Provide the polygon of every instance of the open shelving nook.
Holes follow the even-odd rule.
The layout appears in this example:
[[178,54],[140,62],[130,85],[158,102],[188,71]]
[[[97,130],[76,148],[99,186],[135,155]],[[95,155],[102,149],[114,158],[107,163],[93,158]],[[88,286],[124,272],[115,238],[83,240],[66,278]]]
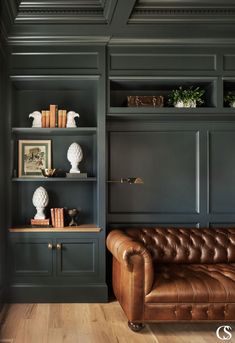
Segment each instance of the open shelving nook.
[[[127,95],[162,95],[164,98],[164,107],[159,110],[163,110],[167,107],[169,107],[168,102],[167,103],[169,93],[180,86],[184,88],[194,87],[199,87],[205,91],[204,98],[204,103],[202,107],[213,108],[217,106],[215,93],[216,85],[216,78],[210,77],[199,77],[201,78],[193,77],[147,77],[149,78],[141,77],[111,77],[110,80],[110,112],[112,113],[113,108],[118,108],[123,111],[127,106]],[[156,106],[155,110],[159,109]]]
[[[147,77],[141,76],[111,76],[109,79],[109,86],[108,88],[109,96],[107,112],[108,119],[117,118],[121,120],[138,119],[153,119],[163,116],[180,117],[201,116],[219,114],[217,99],[218,79],[217,77],[209,77],[205,76],[201,77],[191,76],[193,77],[185,76],[151,76]],[[194,108],[176,108],[168,104],[168,97],[171,91],[181,86],[185,89],[190,87],[194,88],[199,87],[205,91],[203,97],[204,103],[202,106]],[[157,96],[161,94],[164,98],[164,107],[127,107],[127,96],[130,95],[135,96],[153,95]]]
[[[224,98],[228,93],[230,93],[235,96],[235,78],[233,77],[229,78],[224,78],[223,81],[223,94]],[[228,103],[224,101],[224,108],[226,111],[235,112],[235,111],[234,107],[230,107]]]
[[[49,204],[48,209],[53,207],[80,208],[79,224],[98,224],[97,213],[97,159],[97,84],[100,77],[89,75],[62,75],[58,76],[50,75],[31,76],[25,75],[23,76],[11,76],[11,104],[12,158],[12,184],[11,219],[10,226],[15,227],[29,224],[35,210],[32,205],[32,196],[35,189],[40,186],[44,186],[49,196]],[[66,178],[18,177],[18,140],[41,140],[51,140],[52,167],[69,172],[70,164],[67,158],[67,150],[74,141],[82,146],[83,158],[79,166],[81,172],[87,173],[88,178],[80,179]],[[78,127],[74,128],[32,128],[29,114],[36,110],[49,109],[50,104],[57,104],[58,108],[75,111],[79,113]],[[49,209],[46,214],[49,218]]]

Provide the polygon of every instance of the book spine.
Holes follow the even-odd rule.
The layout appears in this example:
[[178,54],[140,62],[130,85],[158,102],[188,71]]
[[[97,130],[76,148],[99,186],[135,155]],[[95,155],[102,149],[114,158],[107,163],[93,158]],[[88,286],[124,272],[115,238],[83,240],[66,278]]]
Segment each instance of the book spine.
[[64,228],[64,208],[61,208],[60,211],[60,220],[61,228]]
[[58,208],[55,208],[55,227],[58,228],[58,223],[59,225],[58,220]]
[[63,110],[62,123],[62,127],[65,128],[66,128],[67,120],[67,111],[65,110]]
[[55,219],[54,208],[51,208],[51,218],[52,226],[55,227]]
[[57,115],[57,105],[50,105],[50,126],[51,128],[55,128],[56,127]]
[[45,128],[46,126],[46,112],[44,109],[42,112],[41,120],[41,124],[42,128]]
[[60,208],[58,208],[57,210],[57,214],[58,228],[62,227],[61,226],[60,221]]
[[46,115],[45,123],[45,127],[48,128],[50,127],[50,111],[45,111],[45,117]]
[[59,110],[58,113],[58,127],[60,128],[64,127],[62,126],[63,116],[63,110]]

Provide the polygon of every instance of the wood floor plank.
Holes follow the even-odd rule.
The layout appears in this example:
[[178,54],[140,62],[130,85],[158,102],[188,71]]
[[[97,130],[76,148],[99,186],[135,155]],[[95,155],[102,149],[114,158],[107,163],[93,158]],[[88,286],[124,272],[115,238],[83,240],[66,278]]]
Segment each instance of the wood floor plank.
[[[8,305],[4,314],[1,319],[0,329],[0,343],[102,343],[206,343],[213,343],[219,341],[216,335],[216,330],[219,324],[210,324],[206,323],[198,324],[187,323],[183,324],[171,323],[148,324],[140,333],[134,333],[128,328],[126,316],[117,301],[106,304],[16,304]],[[235,343],[235,325],[231,324],[234,331],[232,339],[228,342]]]

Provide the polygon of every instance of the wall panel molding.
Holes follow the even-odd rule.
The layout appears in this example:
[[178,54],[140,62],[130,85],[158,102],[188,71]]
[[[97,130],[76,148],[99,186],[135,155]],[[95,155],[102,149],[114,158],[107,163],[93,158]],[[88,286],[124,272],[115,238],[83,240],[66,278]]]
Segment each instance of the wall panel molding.
[[109,214],[149,214],[149,216],[158,214],[171,215],[175,214],[180,215],[192,215],[199,214],[200,209],[199,196],[200,183],[199,162],[199,134],[197,130],[161,130],[141,132],[137,131],[125,132],[109,132],[109,149],[110,153],[109,166],[109,180],[118,179],[122,177],[141,176],[144,181],[144,185],[136,185],[129,188],[129,185],[113,184],[109,184]]

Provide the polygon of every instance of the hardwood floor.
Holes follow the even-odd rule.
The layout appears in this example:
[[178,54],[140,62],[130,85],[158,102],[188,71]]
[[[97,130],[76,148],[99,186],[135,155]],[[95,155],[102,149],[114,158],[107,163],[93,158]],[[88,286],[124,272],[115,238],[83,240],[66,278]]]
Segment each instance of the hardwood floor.
[[[174,324],[170,323],[166,324],[156,324],[146,325],[145,329],[140,333],[134,333],[128,328],[126,318],[121,308],[117,302],[112,302],[107,304],[11,304],[6,306],[2,314],[0,340],[1,343],[85,343],[188,343],[210,343],[221,342],[216,336],[215,332],[219,324]],[[233,338],[227,342],[235,342],[235,324],[231,324],[234,331]]]

